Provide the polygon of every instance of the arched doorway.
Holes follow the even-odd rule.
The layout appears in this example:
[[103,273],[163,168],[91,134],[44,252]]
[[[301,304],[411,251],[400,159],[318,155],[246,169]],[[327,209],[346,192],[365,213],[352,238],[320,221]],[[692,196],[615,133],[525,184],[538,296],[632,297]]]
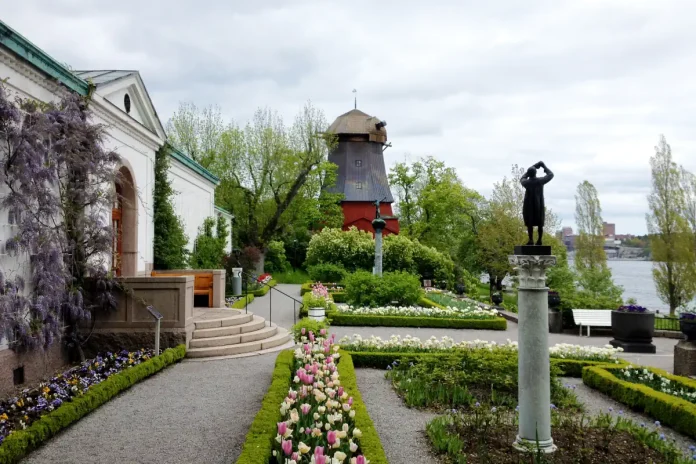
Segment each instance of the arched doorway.
[[117,172],[114,203],[112,211],[112,227],[114,232],[112,250],[112,270],[115,275],[125,277],[137,275],[137,264],[138,260],[137,245],[137,200],[135,183],[130,169],[123,165]]

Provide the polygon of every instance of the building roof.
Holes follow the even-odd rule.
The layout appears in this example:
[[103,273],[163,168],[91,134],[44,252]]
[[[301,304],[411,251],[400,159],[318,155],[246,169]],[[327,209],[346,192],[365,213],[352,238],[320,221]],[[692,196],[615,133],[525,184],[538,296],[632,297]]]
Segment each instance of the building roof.
[[134,70],[81,70],[77,71],[73,71],[74,74],[86,81],[90,81],[98,87],[108,84],[120,79],[135,75],[139,75],[139,72]]
[[376,125],[382,121],[378,118],[367,114],[357,109],[353,109],[348,112],[341,115],[330,125],[327,131],[334,134],[339,135],[343,134],[348,135],[368,135],[370,134],[382,136],[386,142],[386,130],[384,127],[376,128]]
[[207,180],[216,185],[219,185],[220,179],[190,157],[186,155],[175,147],[168,143],[167,146],[168,147],[170,156],[191,170],[202,176]]

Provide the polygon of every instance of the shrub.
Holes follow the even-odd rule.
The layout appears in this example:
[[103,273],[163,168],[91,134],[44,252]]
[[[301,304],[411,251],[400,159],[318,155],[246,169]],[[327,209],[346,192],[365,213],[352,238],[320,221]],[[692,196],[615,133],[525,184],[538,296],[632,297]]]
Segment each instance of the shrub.
[[287,261],[284,243],[280,241],[270,241],[268,244],[265,256],[264,267],[265,272],[272,273],[279,273],[287,271],[290,267],[290,263]]
[[[306,336],[307,333],[312,332],[319,334],[322,329],[328,329],[330,324],[326,319],[322,321],[318,321],[313,319],[307,318],[302,318],[298,323],[293,326],[291,330],[293,334],[295,342],[300,342],[302,335]],[[305,330],[305,334],[302,333],[303,328]]]
[[432,279],[439,281],[451,282],[453,280],[454,264],[449,257],[439,252],[434,248],[421,244],[417,241],[414,241],[414,262],[416,267],[416,271],[422,279]]
[[349,271],[372,269],[374,262],[374,243],[371,233],[364,231],[360,231],[352,226],[348,231],[332,228],[325,228],[311,238],[307,252],[306,265],[311,266],[323,263],[331,263],[341,265]]
[[383,243],[383,271],[403,271],[413,273],[417,273],[417,268],[414,259],[416,244],[405,236],[392,234],[385,237]]
[[308,308],[322,308],[326,309],[328,306],[328,301],[324,296],[317,295],[313,292],[307,292],[303,297],[303,304]]
[[385,272],[381,278],[366,271],[359,271],[346,277],[346,299],[349,304],[356,306],[367,306],[371,307],[392,305],[403,306],[411,306],[416,304],[423,295],[418,276],[403,272]]
[[187,267],[188,263],[189,252],[187,248],[188,244],[188,238],[185,233],[182,218],[176,215],[172,200],[175,194],[168,176],[170,161],[168,148],[162,147],[156,152],[155,163],[155,177],[153,197],[154,203],[154,230],[153,265],[155,270],[178,269],[183,269]]
[[333,326],[359,326],[382,327],[410,327],[421,328],[425,327],[434,328],[469,329],[492,330],[506,330],[507,326],[507,320],[500,317],[489,319],[452,319],[437,317],[391,316],[352,314],[341,313],[337,311],[332,311],[326,314]]
[[313,281],[338,283],[343,282],[348,273],[342,265],[338,264],[325,263],[321,263],[308,267],[308,272],[310,277]]
[[213,230],[217,222],[212,218],[206,218],[199,231],[190,260],[190,264],[193,269],[218,269],[223,265],[225,254],[225,249],[227,238],[224,225],[218,221],[216,234]]

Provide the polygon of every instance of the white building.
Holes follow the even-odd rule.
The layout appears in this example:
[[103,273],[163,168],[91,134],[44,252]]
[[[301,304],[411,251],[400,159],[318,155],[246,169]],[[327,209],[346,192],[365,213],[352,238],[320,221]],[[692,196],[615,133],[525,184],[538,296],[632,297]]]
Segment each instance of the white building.
[[[112,220],[120,232],[119,240],[115,240],[113,255],[113,268],[122,276],[148,275],[152,269],[154,232],[153,215],[154,168],[156,152],[165,145],[166,135],[143,81],[138,71],[108,70],[72,71],[0,21],[0,78],[9,94],[45,102],[57,101],[69,91],[85,96],[91,94],[90,108],[94,116],[92,123],[103,124],[107,127],[106,148],[116,151],[123,160],[118,170],[128,182],[116,186],[124,200],[113,207]],[[174,202],[176,212],[182,219],[192,247],[199,228],[206,217],[216,217],[221,214],[230,219],[230,214],[214,206],[214,189],[220,180],[193,160],[181,153],[172,151],[169,176],[177,196]],[[0,250],[4,250],[4,242],[12,233],[12,227],[8,223],[7,211],[0,210]],[[0,267],[6,275],[10,267],[16,268],[17,260],[0,252]]]

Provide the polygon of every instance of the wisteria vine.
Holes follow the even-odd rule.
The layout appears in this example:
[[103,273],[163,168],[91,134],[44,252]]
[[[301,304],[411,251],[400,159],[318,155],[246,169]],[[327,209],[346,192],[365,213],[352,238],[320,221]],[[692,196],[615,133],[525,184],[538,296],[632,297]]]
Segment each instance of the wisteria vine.
[[14,350],[24,350],[36,347],[49,347],[64,325],[67,329],[65,339],[70,347],[79,349],[79,323],[90,317],[90,311],[95,308],[115,307],[114,285],[108,273],[108,260],[113,237],[109,222],[114,196],[113,188],[119,156],[103,147],[104,126],[91,123],[86,99],[74,94],[67,95],[59,103],[45,103],[19,98],[12,100],[0,83],[0,182],[5,195],[0,204],[15,232],[5,245],[8,254],[22,259],[28,256],[29,270],[0,270],[0,323]]

